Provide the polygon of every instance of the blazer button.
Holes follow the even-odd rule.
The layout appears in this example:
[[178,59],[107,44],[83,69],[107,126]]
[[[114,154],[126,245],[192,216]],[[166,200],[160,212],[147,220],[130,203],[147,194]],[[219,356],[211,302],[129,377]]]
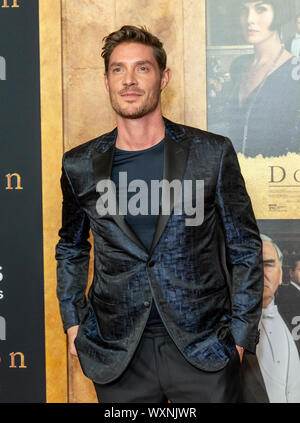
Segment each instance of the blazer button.
[[150,261],[148,265],[150,266],[148,267],[153,267],[155,265],[155,261]]
[[144,305],[147,309],[150,305],[150,302],[146,301],[145,300]]

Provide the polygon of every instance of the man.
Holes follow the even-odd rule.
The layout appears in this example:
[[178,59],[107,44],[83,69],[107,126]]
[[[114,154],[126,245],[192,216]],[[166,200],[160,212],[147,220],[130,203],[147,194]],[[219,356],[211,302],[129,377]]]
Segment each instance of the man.
[[294,255],[290,255],[288,259],[289,273],[290,281],[288,285],[282,285],[278,291],[278,295],[277,302],[280,313],[293,336],[295,342],[300,356],[300,257],[299,253]]
[[296,19],[296,33],[293,37],[288,40],[287,45],[287,49],[294,55],[292,56],[300,57],[300,14],[297,14]]
[[[263,284],[261,243],[251,205],[231,142],[224,137],[170,122],[162,116],[160,95],[170,80],[170,70],[166,65],[166,54],[159,39],[141,27],[125,26],[106,37],[102,53],[105,63],[105,83],[117,121],[117,129],[65,153],[63,160],[62,186],[63,194],[63,222],[56,251],[58,263],[58,295],[64,328],[68,335],[71,354],[78,355],[84,374],[94,381],[99,402],[238,402],[240,397],[240,364],[244,348],[254,354],[257,342]],[[90,245],[87,241],[91,228],[95,250],[94,277],[86,302],[85,293],[88,269]],[[158,199],[156,186],[162,181]]]
[[[259,324],[260,334],[260,338],[257,348],[257,358],[269,400],[272,403],[300,403],[300,362],[296,346],[291,334],[280,314],[274,301],[275,295],[282,282],[282,262],[283,256],[278,246],[274,243],[272,239],[264,235],[261,235],[263,243],[264,282],[263,301],[263,310],[261,320]],[[254,373],[257,377],[257,383],[259,380],[259,374],[258,369],[254,370],[243,364],[244,384],[244,389],[246,393],[261,390],[261,396],[257,402],[265,402],[264,397],[262,384],[258,383],[254,384]],[[253,372],[245,375],[245,369]],[[248,361],[247,354],[244,362]]]

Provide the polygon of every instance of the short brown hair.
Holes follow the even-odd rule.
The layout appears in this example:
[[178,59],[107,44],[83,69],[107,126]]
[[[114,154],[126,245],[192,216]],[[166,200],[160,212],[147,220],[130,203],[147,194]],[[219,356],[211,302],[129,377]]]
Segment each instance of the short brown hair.
[[149,46],[153,48],[154,55],[159,67],[161,73],[165,70],[166,66],[167,58],[166,53],[163,47],[163,43],[155,36],[148,31],[145,27],[138,27],[129,25],[125,25],[118,30],[114,32],[103,38],[104,46],[103,45],[101,56],[103,57],[105,65],[105,72],[108,73],[109,60],[112,53],[115,48],[120,44],[126,42],[134,42],[143,44]]

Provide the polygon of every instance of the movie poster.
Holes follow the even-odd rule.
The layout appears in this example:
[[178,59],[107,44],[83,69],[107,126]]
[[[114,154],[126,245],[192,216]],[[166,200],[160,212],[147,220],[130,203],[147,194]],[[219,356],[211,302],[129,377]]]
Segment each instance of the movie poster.
[[263,240],[264,279],[263,312],[260,324],[260,340],[257,347],[257,359],[245,356],[244,371],[245,392],[249,393],[249,402],[283,402],[300,403],[300,168],[300,0],[245,1],[241,0],[206,0],[207,51],[207,127],[209,131],[230,137],[238,156],[241,168],[253,206]]

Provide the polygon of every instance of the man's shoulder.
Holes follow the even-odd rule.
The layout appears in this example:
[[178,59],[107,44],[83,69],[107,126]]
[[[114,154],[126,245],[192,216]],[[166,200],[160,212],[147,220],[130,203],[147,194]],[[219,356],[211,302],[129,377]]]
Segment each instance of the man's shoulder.
[[104,150],[110,146],[113,142],[115,137],[115,133],[116,129],[113,130],[90,140],[83,142],[64,153],[63,157],[63,161],[65,162],[83,160],[89,160],[97,150]]
[[166,125],[167,129],[170,134],[175,140],[179,140],[184,139],[187,137],[189,138],[191,142],[198,144],[222,147],[223,145],[231,142],[227,137],[220,134],[213,133],[206,130],[201,129],[197,127],[194,127],[179,123],[176,123],[164,118]]
[[290,282],[290,284],[288,286],[290,293],[291,293],[296,296],[299,297],[300,297],[300,291],[299,287],[295,286],[295,283]]
[[[231,144],[230,140],[226,137],[222,135],[210,132],[209,131],[179,123],[174,122],[164,117],[167,132],[175,141],[179,142],[188,138],[191,143],[209,147],[216,147],[222,149],[225,144]],[[90,160],[93,155],[96,151],[105,151],[114,143],[116,136],[117,128],[114,128],[113,130],[97,137],[82,143],[64,153],[63,158],[63,163],[72,163],[85,160]]]
[[283,305],[289,307],[292,301],[296,300],[299,301],[300,293],[299,289],[296,288],[293,284],[289,283],[289,284],[280,285],[278,289],[278,293],[277,298],[278,305]]

